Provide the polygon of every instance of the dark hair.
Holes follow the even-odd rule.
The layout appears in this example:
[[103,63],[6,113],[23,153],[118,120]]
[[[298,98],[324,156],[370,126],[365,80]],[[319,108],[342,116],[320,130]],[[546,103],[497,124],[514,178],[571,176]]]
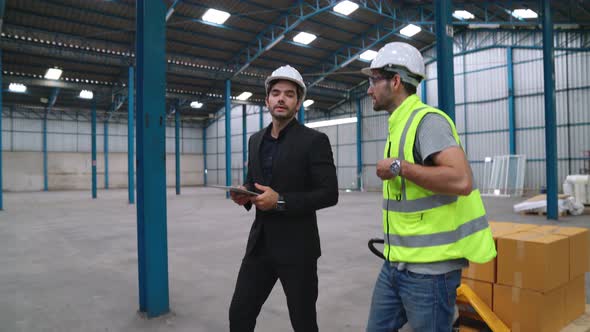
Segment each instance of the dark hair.
[[406,82],[402,81],[402,84],[407,94],[410,95],[416,94],[417,90],[417,87],[413,85]]
[[271,93],[270,92],[274,86],[274,85],[280,81],[287,81],[293,83],[296,87],[297,98],[297,102],[299,102],[303,97],[303,88],[298,84],[290,80],[284,79],[276,79],[269,82],[268,88],[266,92],[267,96]]
[[[400,75],[400,79],[406,93],[409,95],[415,94],[417,91],[417,87],[409,83],[404,81]],[[379,70],[380,75],[385,78],[390,80],[394,78],[394,76],[399,74],[398,72],[385,70]],[[421,79],[417,78],[418,82],[419,81]]]

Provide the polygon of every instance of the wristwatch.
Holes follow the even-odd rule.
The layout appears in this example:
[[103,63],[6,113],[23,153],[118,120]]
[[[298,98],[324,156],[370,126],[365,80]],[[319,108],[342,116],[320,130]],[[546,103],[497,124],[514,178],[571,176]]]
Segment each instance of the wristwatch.
[[390,170],[393,174],[394,177],[399,176],[401,172],[401,161],[398,159],[394,159],[392,163],[390,165]]
[[283,196],[279,194],[278,200],[277,201],[276,208],[274,208],[278,211],[285,211],[286,209],[286,203]]

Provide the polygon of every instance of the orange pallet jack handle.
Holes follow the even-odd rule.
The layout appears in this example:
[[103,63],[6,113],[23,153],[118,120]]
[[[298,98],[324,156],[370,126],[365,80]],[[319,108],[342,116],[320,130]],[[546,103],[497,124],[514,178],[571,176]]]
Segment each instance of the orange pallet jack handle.
[[510,332],[510,330],[499,318],[475,293],[470,287],[465,284],[461,284],[457,290],[457,301],[458,301],[470,304],[493,332]]

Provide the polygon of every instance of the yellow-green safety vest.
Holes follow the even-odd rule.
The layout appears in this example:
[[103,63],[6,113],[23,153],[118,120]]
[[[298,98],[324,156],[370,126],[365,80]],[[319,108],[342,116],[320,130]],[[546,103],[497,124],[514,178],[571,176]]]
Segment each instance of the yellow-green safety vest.
[[[383,182],[383,222],[385,241],[384,256],[391,261],[414,263],[429,263],[464,258],[477,263],[482,263],[492,260],[497,254],[479,190],[475,188],[468,196],[458,196],[437,194],[399,176]],[[453,121],[443,112],[425,104],[415,94],[408,97],[389,117],[389,133],[384,152],[384,158],[395,158],[414,163],[413,150],[418,124],[427,113],[436,113],[442,115],[450,123],[456,142],[461,145],[459,137]]]

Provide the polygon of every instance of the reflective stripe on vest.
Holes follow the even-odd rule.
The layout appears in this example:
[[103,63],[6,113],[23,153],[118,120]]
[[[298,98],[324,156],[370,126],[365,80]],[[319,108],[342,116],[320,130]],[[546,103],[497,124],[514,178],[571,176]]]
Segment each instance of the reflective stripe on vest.
[[413,200],[401,200],[383,199],[383,209],[388,211],[397,212],[404,212],[408,213],[413,212],[417,212],[427,210],[456,202],[458,198],[457,196],[449,195],[436,194],[434,195],[425,197]]
[[424,235],[401,236],[394,234],[385,234],[385,236],[388,240],[389,245],[414,248],[417,247],[425,247],[452,244],[468,236],[484,229],[488,227],[487,219],[485,215],[475,219],[461,225],[456,229],[452,231],[442,232]]
[[[404,128],[402,132],[401,139],[399,145],[399,153],[398,155],[400,160],[405,160],[404,149],[406,141],[407,132],[412,124],[414,118],[418,113],[420,111],[427,108],[427,106],[424,106],[413,111],[406,123]],[[406,187],[405,178],[401,177],[401,191],[402,199],[404,202],[407,198],[406,193]]]

